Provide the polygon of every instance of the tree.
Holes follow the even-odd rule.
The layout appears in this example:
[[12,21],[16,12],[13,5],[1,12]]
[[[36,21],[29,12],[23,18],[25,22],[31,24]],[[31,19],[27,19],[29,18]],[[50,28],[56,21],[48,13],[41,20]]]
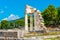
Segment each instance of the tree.
[[23,28],[25,25],[24,20],[16,20],[15,25],[16,23],[16,28],[18,28],[22,26]]
[[3,20],[2,22],[1,20],[1,29],[8,29],[9,23],[7,20]]
[[0,24],[0,30],[1,28],[1,22]]
[[10,22],[9,25],[9,29],[15,28],[15,22]]
[[57,19],[58,23],[56,24],[60,25],[60,7],[57,8],[58,13],[58,17],[57,15],[58,21]]
[[57,22],[56,17],[57,19],[57,12],[56,8],[52,5],[49,5],[48,8],[45,9],[42,13],[43,19],[44,17],[45,25],[50,25],[48,26],[52,25],[55,25],[56,27]]

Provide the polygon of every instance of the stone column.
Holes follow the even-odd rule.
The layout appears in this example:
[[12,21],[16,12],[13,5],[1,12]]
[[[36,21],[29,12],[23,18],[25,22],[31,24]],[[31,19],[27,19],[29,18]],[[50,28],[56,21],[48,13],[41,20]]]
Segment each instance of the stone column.
[[34,30],[33,29],[33,23],[32,12],[30,15],[30,31]]
[[37,28],[37,25],[36,22],[37,24],[36,19],[36,11],[34,14],[34,30],[38,29]]
[[25,29],[27,33],[28,31],[28,14],[26,12],[25,17]]

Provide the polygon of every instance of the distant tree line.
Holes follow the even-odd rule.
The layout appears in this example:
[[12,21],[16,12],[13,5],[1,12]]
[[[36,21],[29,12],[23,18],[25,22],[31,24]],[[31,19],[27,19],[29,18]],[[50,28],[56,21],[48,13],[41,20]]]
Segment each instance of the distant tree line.
[[0,24],[0,29],[11,29],[16,28],[20,28],[24,27],[24,23],[25,25],[24,20],[18,20],[10,22],[6,20],[2,20]]

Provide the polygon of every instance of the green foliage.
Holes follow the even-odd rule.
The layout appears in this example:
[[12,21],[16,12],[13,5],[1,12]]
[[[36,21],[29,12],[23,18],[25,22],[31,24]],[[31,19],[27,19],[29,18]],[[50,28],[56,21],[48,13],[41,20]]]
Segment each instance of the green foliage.
[[13,22],[8,23],[11,25],[9,26],[14,26],[15,23]]
[[8,30],[9,29],[15,28],[15,23],[13,22],[9,22]]
[[0,24],[0,30],[1,28],[1,22]]
[[16,20],[15,25],[16,23],[16,28],[20,27],[20,26],[24,27],[25,25],[25,24],[24,20]]
[[49,5],[48,8],[45,9],[42,13],[42,15],[44,19],[45,23],[45,25],[50,25],[48,26],[53,25],[55,26],[57,23],[57,16],[58,14],[56,9],[53,5]]
[[28,25],[30,28],[30,16],[28,16]]
[[60,7],[57,8],[58,14],[57,18],[58,22],[58,25],[60,25]]
[[16,27],[12,26],[8,26],[7,30],[8,29],[12,29]]
[[7,29],[9,25],[9,22],[7,20],[3,20],[2,22],[1,20],[1,29]]

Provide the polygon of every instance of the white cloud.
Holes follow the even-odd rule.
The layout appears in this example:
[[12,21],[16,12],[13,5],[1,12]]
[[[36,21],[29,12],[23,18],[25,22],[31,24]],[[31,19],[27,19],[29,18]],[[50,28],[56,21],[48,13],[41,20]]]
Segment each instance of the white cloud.
[[9,20],[7,21],[14,20],[21,18],[17,15],[12,14],[8,17],[3,19],[4,20]]

